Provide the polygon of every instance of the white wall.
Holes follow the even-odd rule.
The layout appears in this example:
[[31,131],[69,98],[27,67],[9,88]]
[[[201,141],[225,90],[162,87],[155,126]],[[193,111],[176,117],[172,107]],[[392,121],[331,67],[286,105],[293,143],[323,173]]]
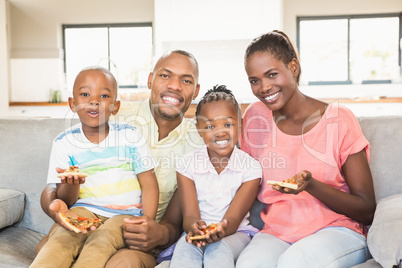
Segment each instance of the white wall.
[[155,43],[157,55],[169,49],[183,49],[192,53],[199,63],[200,73],[200,97],[215,84],[224,84],[236,93],[236,97],[240,100],[246,101],[250,99],[250,90],[243,64],[244,51],[251,39],[273,29],[282,28],[282,0],[221,0],[217,1],[213,0],[155,0]]
[[[18,102],[46,102],[49,98],[50,89],[64,89],[64,80],[62,32],[62,24],[89,24],[104,23],[153,22],[154,6],[153,0],[84,0],[8,0],[10,4],[10,30],[9,34],[10,44],[10,63],[11,73],[10,82],[12,90],[9,101]],[[63,93],[65,101],[71,89]]]
[[0,97],[1,95],[0,102],[0,116],[6,116],[8,113],[9,88],[9,63],[8,41],[7,34],[8,25],[7,20],[8,16],[7,15],[7,11],[8,3],[4,0],[0,0]]
[[[14,101],[47,101],[49,89],[62,84],[62,38],[61,24],[87,23],[154,22],[155,52],[156,58],[165,50],[175,48],[190,50],[200,62],[200,71],[201,95],[209,88],[218,83],[225,84],[236,92],[237,97],[245,102],[253,99],[243,67],[243,57],[244,49],[252,38],[274,29],[283,29],[295,43],[296,39],[296,16],[385,13],[402,12],[402,0],[353,0],[328,1],[324,0],[231,0],[206,0],[202,1],[190,0],[56,0],[0,0],[0,95],[0,113],[8,107],[7,99]],[[338,98],[353,97],[402,96],[402,84],[389,85],[313,86],[301,86],[302,91],[314,97],[325,97]],[[367,109],[371,109],[370,105],[364,104]],[[11,93],[7,92],[12,85]],[[11,64],[7,63],[10,56]],[[7,74],[9,69],[14,70]]]

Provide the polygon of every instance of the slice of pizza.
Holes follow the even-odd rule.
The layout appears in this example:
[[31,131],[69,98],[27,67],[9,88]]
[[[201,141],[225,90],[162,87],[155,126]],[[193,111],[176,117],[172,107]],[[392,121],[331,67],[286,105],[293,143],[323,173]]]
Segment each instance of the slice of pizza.
[[69,169],[62,173],[60,173],[56,176],[59,178],[64,177],[70,176],[68,175],[76,176],[76,174],[79,178],[83,178],[88,176],[88,174],[81,172],[78,167],[74,166],[70,166]]
[[65,213],[59,212],[59,215],[62,221],[68,225],[74,232],[79,233],[90,228],[90,227],[94,225],[99,226],[102,222],[100,219],[96,218],[91,218],[93,219],[83,217],[67,215],[67,213]]
[[279,185],[279,186],[293,189],[297,189],[298,187],[297,183],[296,182],[293,178],[288,178],[282,181],[283,182],[278,181],[270,180],[267,181],[267,184],[274,185]]
[[206,235],[209,234],[210,234],[211,231],[216,229],[217,228],[216,224],[212,223],[209,225],[204,229],[203,228],[204,235],[196,235],[189,238],[192,240],[201,240],[206,239]]

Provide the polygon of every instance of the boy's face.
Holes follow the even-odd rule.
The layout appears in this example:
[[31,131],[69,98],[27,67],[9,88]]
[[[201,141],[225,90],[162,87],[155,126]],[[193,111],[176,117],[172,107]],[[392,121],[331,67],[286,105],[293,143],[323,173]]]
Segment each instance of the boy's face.
[[199,92],[198,73],[195,63],[191,58],[177,53],[172,53],[159,61],[158,61],[154,69],[153,73],[150,74],[148,80],[148,86],[151,90],[151,109],[156,112],[153,115],[166,120],[173,120],[183,116],[188,109],[193,99],[195,99]]
[[106,124],[108,121],[111,114],[115,115],[118,111],[120,106],[120,102],[116,101],[117,95],[117,86],[114,82],[113,78],[99,70],[87,70],[78,74],[75,81],[73,89],[73,98],[69,98],[69,104],[72,111],[77,113],[84,127],[97,128]]
[[207,146],[211,162],[213,157],[220,159],[223,157],[230,157],[234,147],[237,143],[240,124],[238,111],[232,103],[225,101],[214,101],[209,103],[205,103],[201,108],[199,116],[197,118],[197,130]]

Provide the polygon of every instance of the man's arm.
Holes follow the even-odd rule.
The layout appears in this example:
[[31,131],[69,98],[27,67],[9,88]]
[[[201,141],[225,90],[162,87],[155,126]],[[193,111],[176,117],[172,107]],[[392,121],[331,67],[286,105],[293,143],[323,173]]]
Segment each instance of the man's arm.
[[156,247],[166,248],[176,242],[180,236],[182,231],[182,214],[180,204],[179,196],[176,190],[171,200],[161,221],[158,223],[146,216],[129,218],[125,219],[125,223],[123,225],[123,235],[127,247],[131,249],[138,250],[146,252]]

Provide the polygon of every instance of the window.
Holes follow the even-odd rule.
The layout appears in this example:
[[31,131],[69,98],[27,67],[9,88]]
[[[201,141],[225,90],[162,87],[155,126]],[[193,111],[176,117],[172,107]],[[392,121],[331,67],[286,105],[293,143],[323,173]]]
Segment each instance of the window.
[[134,23],[132,24],[85,25],[63,25],[66,81],[67,88],[71,89],[76,75],[82,69],[88,66],[99,65],[108,68],[116,77],[120,88],[131,88],[146,87],[147,78],[152,66],[152,53],[153,49],[152,38],[152,23]]
[[303,84],[348,84],[355,83],[359,84],[374,83],[391,83],[400,79],[401,75],[401,54],[400,41],[402,37],[402,14],[382,14],[378,15],[360,15],[313,17],[297,17],[297,44],[300,54],[302,69],[302,75],[301,79]]

